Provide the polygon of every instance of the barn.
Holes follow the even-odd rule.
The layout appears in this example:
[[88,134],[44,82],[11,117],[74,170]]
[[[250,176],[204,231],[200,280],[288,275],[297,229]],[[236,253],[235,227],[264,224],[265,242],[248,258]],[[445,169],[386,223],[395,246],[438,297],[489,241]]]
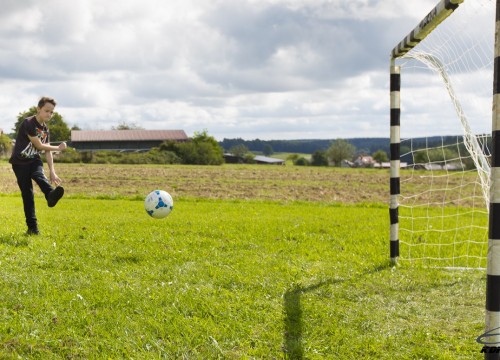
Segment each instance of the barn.
[[[286,161],[281,159],[268,157],[257,155],[253,157],[252,161],[256,163],[257,164],[266,164],[281,165],[285,165]],[[226,153],[225,152],[224,157],[226,163],[244,163],[246,162],[244,158],[242,157],[237,156],[230,153]]]
[[155,147],[166,141],[184,142],[190,140],[183,130],[135,130],[71,130],[71,146],[79,151],[94,151],[103,150],[126,151],[147,151]]
[[257,156],[254,157],[254,161],[258,164],[266,164],[281,165],[285,165],[285,160],[281,159],[257,155]]

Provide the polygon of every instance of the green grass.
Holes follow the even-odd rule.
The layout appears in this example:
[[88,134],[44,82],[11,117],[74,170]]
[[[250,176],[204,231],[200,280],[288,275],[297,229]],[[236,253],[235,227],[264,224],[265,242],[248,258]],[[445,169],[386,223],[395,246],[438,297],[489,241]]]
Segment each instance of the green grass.
[[159,220],[148,218],[138,198],[99,199],[68,196],[51,210],[37,196],[37,208],[42,236],[30,237],[24,235],[20,196],[5,195],[0,197],[2,208],[0,215],[0,359],[297,359],[469,359],[479,357],[480,346],[474,341],[484,328],[484,273],[479,271],[454,271],[406,266],[391,268],[388,259],[389,235],[388,210],[385,204],[343,205],[313,202],[215,200],[187,198],[175,199],[175,209],[167,219]]
[[488,228],[488,213],[486,209],[475,209],[460,207],[429,207],[420,208],[400,208],[399,215],[399,238],[401,242],[401,261],[421,262],[427,266],[479,268],[486,268],[487,264]]

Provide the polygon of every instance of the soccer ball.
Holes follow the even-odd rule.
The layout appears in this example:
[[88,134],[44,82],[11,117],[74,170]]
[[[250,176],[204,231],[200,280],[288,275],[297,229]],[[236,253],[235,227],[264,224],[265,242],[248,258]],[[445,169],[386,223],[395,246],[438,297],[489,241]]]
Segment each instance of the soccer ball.
[[152,217],[158,219],[164,218],[169,215],[173,208],[173,200],[171,196],[168,192],[161,190],[155,190],[149,193],[145,199],[144,206],[147,213]]

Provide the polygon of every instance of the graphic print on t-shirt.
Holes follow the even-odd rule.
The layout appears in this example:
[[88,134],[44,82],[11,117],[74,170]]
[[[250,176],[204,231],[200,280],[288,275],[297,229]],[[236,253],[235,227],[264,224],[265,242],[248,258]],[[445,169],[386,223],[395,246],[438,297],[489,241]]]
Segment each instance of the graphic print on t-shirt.
[[[27,159],[31,159],[40,154],[42,152],[37,149],[34,146],[30,141],[27,146],[22,150],[20,154],[23,158]],[[36,128],[36,136],[40,139],[42,143],[46,143],[48,133],[39,128]]]

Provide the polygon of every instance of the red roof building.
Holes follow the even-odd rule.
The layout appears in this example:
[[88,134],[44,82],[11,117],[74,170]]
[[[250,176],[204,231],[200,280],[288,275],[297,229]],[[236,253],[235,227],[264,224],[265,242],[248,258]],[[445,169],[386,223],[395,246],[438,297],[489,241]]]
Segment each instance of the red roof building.
[[135,130],[71,130],[71,146],[80,151],[112,150],[119,151],[147,151],[154,147],[158,147],[162,143],[166,141],[184,142],[190,140],[183,130]]

